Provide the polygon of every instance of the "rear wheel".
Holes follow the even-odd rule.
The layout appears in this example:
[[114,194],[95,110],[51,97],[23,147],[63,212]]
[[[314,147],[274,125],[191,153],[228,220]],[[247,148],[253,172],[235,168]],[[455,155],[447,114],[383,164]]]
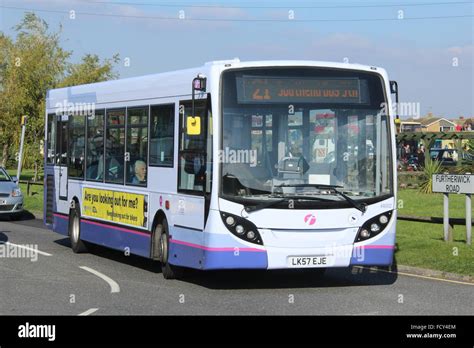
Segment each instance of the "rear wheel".
[[155,228],[154,236],[157,247],[158,259],[161,263],[162,274],[165,279],[177,279],[183,276],[183,268],[173,265],[169,263],[169,236],[167,220],[163,218],[163,221],[159,222]]
[[71,243],[71,247],[74,253],[82,253],[87,252],[87,247],[84,242],[80,238],[80,209],[77,204],[75,208],[70,209],[69,218],[69,234]]

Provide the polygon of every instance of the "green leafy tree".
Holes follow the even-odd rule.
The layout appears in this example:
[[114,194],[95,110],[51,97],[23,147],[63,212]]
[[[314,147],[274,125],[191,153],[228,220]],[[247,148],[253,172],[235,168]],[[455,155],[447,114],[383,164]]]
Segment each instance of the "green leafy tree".
[[101,62],[97,55],[88,54],[83,57],[81,63],[73,64],[69,62],[72,52],[64,50],[60,44],[61,29],[51,33],[46,22],[33,13],[26,13],[21,22],[14,28],[17,34],[16,41],[0,33],[0,143],[2,150],[2,165],[6,166],[9,157],[17,151],[21,129],[20,120],[22,115],[28,115],[27,130],[25,136],[24,167],[38,169],[42,162],[41,148],[44,137],[44,120],[46,92],[50,89],[80,84],[98,82],[119,77],[113,70],[114,64],[118,62],[118,55],[114,56]]
[[60,82],[59,87],[67,87],[71,86],[105,81],[118,78],[118,74],[113,71],[114,65],[119,62],[119,58],[118,54],[114,55],[111,59],[104,59],[101,64],[100,59],[97,55],[87,54],[82,59],[81,63],[75,64],[70,64],[68,67],[68,73],[64,80]]
[[[3,139],[4,154],[10,152],[5,149],[14,146],[16,152],[20,131],[20,120],[22,115],[28,115],[27,131],[25,135],[25,142],[29,145],[25,150],[25,164],[36,167],[42,163],[41,148],[41,143],[44,133],[44,117],[45,95],[47,90],[53,88],[63,76],[67,61],[71,53],[64,50],[60,47],[60,32],[48,33],[48,24],[33,13],[27,13],[19,24],[14,28],[17,33],[16,41],[12,42],[7,52],[7,58],[6,67],[2,73],[3,88],[2,93],[2,114],[7,131]],[[5,165],[8,157],[1,160]]]
[[2,166],[6,166],[6,162],[8,159],[8,152],[13,136],[11,132],[10,117],[6,106],[8,101],[6,91],[9,87],[5,85],[9,82],[8,81],[6,74],[8,70],[9,57],[11,50],[12,44],[11,40],[2,33],[0,33],[0,144],[2,144],[2,160],[0,164]]

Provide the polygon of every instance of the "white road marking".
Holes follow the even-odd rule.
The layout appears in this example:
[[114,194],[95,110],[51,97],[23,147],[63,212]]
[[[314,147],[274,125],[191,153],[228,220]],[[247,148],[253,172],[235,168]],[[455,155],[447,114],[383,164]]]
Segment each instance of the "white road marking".
[[[424,276],[415,274],[407,273],[398,271],[396,272],[379,269],[376,270],[379,271],[387,273],[398,274],[406,276],[414,277],[418,278],[427,279],[435,281],[449,282],[452,283],[460,284],[474,286],[474,283],[458,281],[447,279],[440,278],[428,276]],[[370,270],[370,268],[359,266],[356,267]]]
[[19,248],[32,251],[41,255],[47,256],[51,256],[53,255],[39,250],[38,249],[34,249],[21,245],[15,244],[8,242],[0,242],[0,244],[7,245],[8,245]]
[[97,311],[99,309],[97,308],[92,308],[82,313],[78,314],[78,316],[86,316],[91,314]]
[[120,292],[120,288],[117,282],[116,282],[112,279],[109,277],[93,269],[85,266],[78,267],[89,272],[99,277],[105,281],[110,285],[111,289],[111,293],[118,293]]

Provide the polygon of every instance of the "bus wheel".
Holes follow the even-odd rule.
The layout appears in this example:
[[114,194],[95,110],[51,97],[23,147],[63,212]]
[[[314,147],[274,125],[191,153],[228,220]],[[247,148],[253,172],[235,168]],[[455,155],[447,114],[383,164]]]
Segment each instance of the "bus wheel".
[[166,219],[162,219],[164,220],[156,225],[154,237],[158,240],[158,258],[161,263],[162,274],[165,279],[177,279],[183,276],[183,268],[173,265],[168,262],[169,256],[169,238],[168,225]]
[[80,210],[78,206],[74,208],[70,209],[69,216],[69,232],[71,247],[74,253],[82,253],[87,251],[87,248],[84,242],[80,238]]

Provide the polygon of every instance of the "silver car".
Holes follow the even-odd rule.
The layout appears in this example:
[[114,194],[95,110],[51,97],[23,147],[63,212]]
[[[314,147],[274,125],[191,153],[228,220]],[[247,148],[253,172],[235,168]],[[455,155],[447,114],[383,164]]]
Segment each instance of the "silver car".
[[0,216],[8,216],[12,219],[19,219],[23,211],[23,196],[19,186],[15,177],[10,177],[4,168],[0,167]]

